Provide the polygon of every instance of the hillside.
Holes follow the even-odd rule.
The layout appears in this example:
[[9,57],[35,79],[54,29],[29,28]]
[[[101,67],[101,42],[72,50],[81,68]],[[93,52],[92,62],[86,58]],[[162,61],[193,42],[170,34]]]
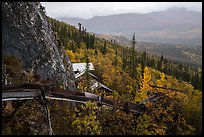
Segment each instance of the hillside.
[[[78,28],[49,17],[45,15],[45,9],[39,3],[29,2],[20,2],[14,3],[4,2],[2,5],[2,14],[4,22],[2,26],[3,31],[4,47],[2,51],[2,86],[6,87],[11,84],[33,83],[44,84],[52,83],[56,90],[55,94],[62,96],[68,96],[70,91],[73,92],[72,97],[81,97],[77,94],[84,94],[86,90],[89,94],[100,95],[99,101],[88,101],[83,104],[79,102],[70,102],[74,100],[55,100],[45,99],[42,101],[43,96],[38,96],[30,100],[22,100],[2,101],[2,135],[47,135],[51,125],[54,135],[202,135],[202,69],[186,65],[166,59],[162,56],[152,56],[145,52],[136,51],[133,45],[129,47],[125,47],[117,43],[98,38],[93,34],[88,32],[82,25]],[[74,74],[72,67],[72,63],[85,63],[92,62],[94,69],[92,73],[96,76],[98,80],[114,92],[107,92],[103,89],[90,90],[90,84],[89,67],[87,66],[85,72],[85,77],[78,82]],[[145,110],[143,113],[129,112],[128,103],[133,104],[142,105]],[[102,105],[101,102],[104,98],[110,99],[114,102],[113,106]],[[43,93],[50,92],[50,89],[42,88]],[[133,34],[132,43],[135,42],[135,35]],[[18,88],[21,95],[23,89]],[[155,95],[160,95],[159,98],[154,98]],[[47,103],[47,108],[41,107]],[[44,116],[49,112],[49,118]],[[152,96],[154,100],[148,101]],[[66,93],[59,93],[66,90]],[[47,125],[47,121],[52,123]]]
[[[94,126],[98,131],[93,131],[81,126],[77,128],[79,132],[75,134],[82,134],[85,132],[94,132],[94,134],[100,134],[99,131],[103,134],[113,135],[128,134],[132,135],[151,134],[161,135],[165,134],[169,135],[182,134],[199,134],[198,131],[199,126],[181,126],[183,128],[181,132],[175,127],[171,127],[175,120],[175,116],[173,113],[177,110],[176,115],[182,111],[182,122],[176,126],[184,125],[191,122],[184,118],[189,118],[189,110],[189,106],[197,104],[187,103],[192,93],[198,94],[202,93],[198,90],[194,90],[191,84],[202,83],[202,70],[197,70],[197,68],[183,65],[179,63],[168,60],[161,57],[152,56],[144,52],[135,51],[135,53],[129,48],[122,46],[113,41],[108,41],[104,39],[100,39],[82,29],[77,29],[63,22],[60,22],[54,19],[49,20],[53,24],[53,28],[59,36],[59,39],[66,48],[66,51],[72,62],[86,62],[88,54],[88,60],[93,63],[95,69],[94,73],[99,79],[103,83],[110,88],[114,90],[114,94],[109,94],[103,91],[95,91],[94,93],[100,94],[105,94],[106,97],[119,100],[122,102],[126,101],[137,102],[147,97],[147,91],[158,93],[159,92],[163,92],[168,95],[160,101],[166,104],[166,105],[159,106],[159,101],[152,104],[148,104],[149,109],[149,113],[142,116],[140,120],[136,118],[135,120],[139,120],[136,130],[129,129],[127,125],[135,123],[130,122],[132,118],[130,114],[123,114],[117,111],[101,112],[97,117],[98,123],[103,122]],[[184,91],[174,94],[174,91],[167,91],[163,89],[152,88],[150,85],[164,86],[178,90]],[[170,107],[171,101],[179,106],[183,104],[187,108],[179,108],[179,110]],[[86,79],[78,85],[80,89],[84,90],[87,89],[86,83]],[[83,119],[87,116],[84,115],[78,119],[83,126],[87,121]],[[119,123],[125,120],[126,124],[123,126]],[[133,60],[135,60],[135,70],[133,67]],[[62,31],[58,28],[65,28],[66,31]],[[192,111],[198,108],[195,105],[192,109]],[[151,118],[154,126],[150,125]],[[143,129],[140,125],[146,125]],[[165,125],[166,122],[172,124],[168,125]],[[182,104],[180,99],[184,99]],[[184,79],[189,82],[183,82]],[[87,44],[92,42],[93,45]],[[140,130],[144,129],[145,133]],[[157,117],[161,115],[161,119]],[[196,127],[195,131],[192,127]],[[173,122],[169,119],[174,119]],[[186,129],[191,132],[186,132]],[[135,72],[136,77],[133,76]],[[151,128],[149,130],[145,127]],[[192,77],[195,79],[190,80]],[[187,79],[191,81],[190,83]],[[194,71],[195,75],[193,76]],[[102,128],[102,131],[99,129]],[[67,34],[69,35],[62,35]]]
[[154,12],[143,14],[136,13],[122,14],[113,15],[105,16],[97,16],[90,19],[84,19],[74,18],[62,17],[57,19],[64,21],[72,25],[78,26],[78,23],[82,23],[89,31],[99,34],[109,34],[121,36],[125,36],[126,38],[131,39],[131,35],[135,32],[138,40],[141,41],[159,43],[181,44],[194,45],[202,45],[202,13],[191,11],[189,11],[184,8],[173,8],[163,11]]
[[[130,130],[131,126],[134,122],[130,122],[133,118],[131,114],[123,114],[119,112],[101,112],[98,117],[99,123],[101,123],[102,129],[101,134],[106,134],[111,135],[115,134],[118,135],[122,134],[135,135],[152,134],[161,135],[165,134],[169,135],[182,134],[199,134],[198,132],[194,132],[192,128],[193,126],[184,126],[191,121],[184,122],[184,117],[189,118],[189,112],[186,112],[190,104],[194,106],[197,103],[192,103],[188,104],[188,100],[193,92],[197,94],[199,91],[193,90],[192,85],[187,82],[181,81],[196,72],[199,76],[200,81],[202,70],[198,74],[196,69],[164,59],[165,61],[161,63],[161,57],[152,56],[138,51],[132,52],[132,48],[128,48],[120,45],[113,41],[107,41],[103,39],[99,39],[95,37],[94,45],[87,45],[89,39],[84,39],[87,35],[95,36],[89,33],[78,31],[81,29],[76,29],[70,28],[71,26],[59,21],[51,19],[52,24],[59,24],[54,26],[55,29],[60,39],[67,39],[67,41],[62,43],[67,47],[67,52],[72,62],[86,62],[86,53],[88,54],[90,63],[91,61],[95,68],[95,74],[99,79],[99,80],[110,88],[115,91],[112,95],[103,92],[109,98],[120,100],[121,102],[126,101],[137,102],[147,97],[147,91],[158,92],[162,92],[166,93],[168,97],[157,102],[148,104],[150,112],[140,117],[137,121],[139,122],[135,130]],[[184,90],[176,95],[172,96],[173,92],[155,88],[154,90],[150,85],[166,86],[169,88]],[[173,113],[183,116],[180,124],[177,123],[175,127],[170,127],[168,123],[176,124],[172,121],[177,121],[175,116]],[[82,135],[85,129],[86,132],[93,131],[80,126],[76,129],[81,130],[77,133]],[[58,31],[55,27],[66,28],[67,32]],[[135,67],[136,77],[134,78],[133,60],[135,60]],[[80,84],[80,89],[86,89],[85,84]],[[182,104],[187,108],[175,109]],[[100,131],[100,127],[97,123],[94,127]],[[187,103],[186,105],[179,101],[179,98],[184,100],[183,101]],[[67,37],[60,37],[64,33],[68,33]],[[171,109],[171,101],[175,103]],[[79,123],[83,124],[88,121],[81,121]],[[76,36],[82,35],[81,40]],[[102,94],[99,90],[94,93]],[[181,131],[177,130],[178,127],[183,129]],[[187,100],[184,99],[186,95],[188,95]],[[182,70],[187,71],[186,75]],[[83,115],[80,119],[81,120],[85,117]],[[121,125],[122,121],[127,121]],[[184,111],[180,113],[179,109]],[[95,131],[94,134],[100,134]],[[161,65],[163,69],[158,67]],[[195,107],[190,110],[195,110]],[[101,120],[100,116],[104,117]],[[186,113],[186,116],[182,113]],[[144,125],[141,128],[140,125]],[[198,79],[198,77],[194,79]],[[195,116],[191,116],[191,118]]]
[[[135,49],[139,51],[141,51],[146,52],[150,54],[159,56],[164,55],[165,58],[180,62],[184,64],[193,65],[201,67],[202,63],[202,46],[189,46],[177,44],[171,44],[155,43],[140,41],[136,41]],[[96,36],[97,37],[101,39],[105,39],[109,41],[112,41],[124,46],[131,47],[131,41],[126,38],[122,36],[118,36],[105,34],[95,34]]]

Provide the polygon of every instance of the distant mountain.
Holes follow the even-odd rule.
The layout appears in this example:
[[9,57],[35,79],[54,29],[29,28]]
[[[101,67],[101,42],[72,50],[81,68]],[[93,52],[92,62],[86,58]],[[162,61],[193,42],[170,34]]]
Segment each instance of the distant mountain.
[[65,17],[57,18],[60,20],[68,23],[77,27],[79,22],[85,27],[86,27],[88,31],[100,34],[109,34],[121,36],[121,35],[129,39],[130,39],[135,31],[137,40],[152,42],[166,43],[179,44],[198,45],[202,45],[202,13],[188,10],[184,8],[171,8],[164,11],[160,11],[143,14],[136,13],[120,14],[105,16],[96,16],[90,19],[71,18]]
[[131,46],[131,41],[128,39],[122,36],[118,36],[107,34],[95,34],[95,36],[101,39],[103,39],[107,40],[111,42],[114,42],[123,46]]

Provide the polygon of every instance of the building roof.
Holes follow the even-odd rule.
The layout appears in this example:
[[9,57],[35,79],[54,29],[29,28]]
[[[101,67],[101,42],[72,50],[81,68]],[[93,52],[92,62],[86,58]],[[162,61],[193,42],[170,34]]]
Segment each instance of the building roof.
[[[74,71],[75,72],[79,71],[80,73],[84,71],[85,71],[86,67],[86,63],[72,63]],[[89,70],[94,70],[94,67],[92,63],[89,63]]]
[[99,82],[96,80],[92,80],[91,83],[91,88],[90,86],[91,90],[97,89],[101,89],[101,88],[107,91],[112,92],[114,91],[112,90],[103,84]]

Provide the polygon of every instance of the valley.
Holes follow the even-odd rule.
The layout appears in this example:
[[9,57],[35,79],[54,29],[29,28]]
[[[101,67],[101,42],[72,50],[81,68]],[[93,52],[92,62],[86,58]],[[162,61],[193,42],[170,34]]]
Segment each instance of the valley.
[[[139,51],[144,51],[150,54],[159,56],[163,55],[166,58],[183,63],[189,65],[202,67],[202,46],[183,45],[179,44],[172,44],[156,43],[140,41],[136,41],[136,44],[135,49]],[[124,46],[131,47],[131,41],[126,38],[122,36],[117,36],[105,34],[95,34],[97,38],[105,39],[109,41],[112,41]]]

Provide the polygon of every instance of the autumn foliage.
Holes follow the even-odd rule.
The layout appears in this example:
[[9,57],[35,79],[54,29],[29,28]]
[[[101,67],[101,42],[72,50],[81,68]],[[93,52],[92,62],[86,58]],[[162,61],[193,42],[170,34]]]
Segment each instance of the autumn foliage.
[[[52,105],[50,108],[52,125],[54,133],[64,135],[145,135],[202,135],[202,94],[201,90],[195,89],[191,82],[186,82],[181,79],[177,79],[173,74],[168,74],[162,71],[167,64],[164,64],[161,59],[147,55],[138,51],[132,56],[132,49],[118,45],[109,41],[99,39],[85,31],[79,30],[69,25],[51,18],[49,18],[49,21],[52,25],[53,29],[66,52],[72,62],[86,62],[85,55],[87,53],[90,62],[92,62],[95,68],[94,74],[98,77],[100,81],[114,91],[112,94],[107,94],[103,91],[98,90],[94,92],[100,96],[103,92],[107,98],[121,102],[112,107],[97,105],[97,102],[88,102],[84,104],[78,104],[78,102],[74,108],[70,103],[63,101],[51,101]],[[150,96],[148,93],[164,93],[161,97],[145,104],[147,106],[147,110],[144,114],[140,115],[132,113],[127,113],[118,109],[121,104],[126,101],[134,102],[134,103],[142,101]],[[135,61],[135,69],[136,77],[132,77],[133,69],[131,61],[133,56]],[[9,128],[4,127],[3,129],[5,134],[15,134],[15,131],[13,131]],[[78,84],[80,89],[85,89],[87,84],[83,83],[86,80],[82,80],[82,82]],[[18,131],[23,130],[24,126],[18,127]],[[152,86],[165,87],[164,89],[154,87]],[[151,64],[152,60],[156,61],[153,65]],[[24,113],[23,109],[21,109],[19,113]],[[36,119],[41,117],[37,115]],[[179,90],[178,92],[171,89]],[[160,70],[156,68],[160,66]],[[189,69],[189,73],[193,71]],[[10,68],[8,63],[7,68]],[[15,128],[18,125],[14,125]],[[88,42],[89,44],[87,49]]]

